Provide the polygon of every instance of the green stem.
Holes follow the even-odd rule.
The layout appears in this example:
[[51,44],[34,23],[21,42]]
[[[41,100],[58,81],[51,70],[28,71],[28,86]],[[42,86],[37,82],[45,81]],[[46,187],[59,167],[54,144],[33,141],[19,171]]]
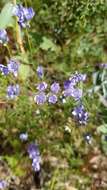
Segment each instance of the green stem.
[[11,57],[11,52],[9,46],[6,44],[5,46],[8,52],[10,59]]
[[27,28],[26,29],[26,35],[28,40],[29,48],[29,49],[32,55],[32,46],[29,36]]
[[24,0],[25,4],[26,8],[27,6],[27,2],[28,1]]
[[55,183],[57,178],[59,169],[57,168],[54,173],[54,175],[52,179],[51,185],[50,186],[50,190],[54,190],[55,189],[54,186],[55,188]]

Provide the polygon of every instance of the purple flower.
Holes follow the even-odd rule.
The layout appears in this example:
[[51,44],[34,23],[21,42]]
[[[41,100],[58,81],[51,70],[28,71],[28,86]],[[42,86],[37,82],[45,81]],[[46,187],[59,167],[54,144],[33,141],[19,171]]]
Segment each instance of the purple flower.
[[9,85],[7,89],[7,98],[12,99],[16,98],[19,94],[20,91],[18,83],[17,85]]
[[34,8],[29,7],[31,8],[26,8],[21,5],[16,5],[13,9],[13,15],[18,17],[18,22],[21,27],[25,28],[26,26],[30,26],[29,25],[28,21],[32,19],[34,17],[35,13],[33,9]]
[[86,133],[85,135],[84,133],[84,138],[87,143],[90,144],[91,144],[92,137],[90,133]]
[[2,73],[2,75],[8,75],[9,73],[8,67],[4,66],[5,65],[0,64],[0,70]]
[[72,86],[73,87],[66,89],[67,90],[63,91],[63,95],[66,97],[70,97],[73,96],[74,91],[74,87]]
[[83,105],[80,105],[78,106],[73,110],[72,114],[77,120],[80,124],[86,124],[88,119],[88,114],[85,110]]
[[103,63],[99,65],[101,69],[102,68],[107,69],[107,63]]
[[43,78],[44,73],[43,68],[42,66],[38,66],[36,72],[37,70],[37,74],[39,78]]
[[23,8],[23,13],[25,17],[26,20],[30,20],[34,17],[35,13],[32,7],[28,8]]
[[46,90],[47,86],[48,86],[46,82],[42,82],[37,85],[37,89],[40,91],[42,91]]
[[3,180],[0,180],[0,189],[5,189],[7,186],[7,182]]
[[40,160],[41,162],[40,156],[36,156],[36,157],[37,158],[33,159],[32,166],[33,170],[36,172],[40,171]]
[[40,92],[40,93],[35,95],[34,100],[38,105],[41,105],[45,103],[46,101],[46,96],[44,92]]
[[0,43],[4,44],[8,42],[9,40],[8,35],[7,37],[7,33],[5,29],[0,29]]
[[13,15],[18,17],[18,22],[21,27],[24,28],[28,25],[25,20],[25,18],[23,10],[24,7],[21,5],[16,5],[14,8]]
[[56,94],[59,92],[60,88],[59,83],[55,82],[51,85],[51,91]]
[[83,83],[86,79],[86,74],[80,74],[76,72],[74,75],[69,78],[70,81],[72,86],[74,86],[78,83],[82,81]]
[[32,145],[31,143],[28,147],[28,153],[30,158],[33,159],[39,156],[40,156],[40,154],[39,149],[37,144],[32,143]]
[[52,104],[55,104],[57,101],[57,96],[53,94],[54,95],[49,95],[48,98],[48,102]]
[[28,148],[28,152],[29,156],[32,160],[33,161],[32,164],[33,170],[36,172],[40,171],[40,165],[41,159],[39,149],[37,144],[30,144]]
[[69,88],[70,88],[71,81],[70,80],[66,80],[64,83],[64,88],[65,90]]
[[73,87],[69,88],[64,91],[63,92],[64,96],[67,97],[72,97],[76,100],[80,100],[81,96],[82,98],[82,94],[83,94],[81,89],[77,89],[72,86]]
[[77,90],[75,87],[78,82],[85,81],[86,77],[86,75],[84,74],[80,74],[76,72],[76,73],[69,78],[69,80],[66,80],[64,83],[64,88],[63,95],[66,97],[72,97],[76,100],[80,100],[80,97],[81,99],[83,92],[82,94],[82,90],[77,88]]
[[8,75],[9,73],[9,71],[7,67],[5,67],[7,66],[3,67],[2,74],[4,75]]
[[27,141],[28,137],[28,134],[26,133],[21,133],[19,137],[21,141]]
[[80,89],[74,89],[72,94],[72,98],[73,96],[76,101],[81,99],[81,98],[83,94],[82,90]]
[[19,64],[16,60],[12,59],[10,59],[7,66],[8,66],[8,68],[9,72],[13,73],[15,77],[17,77],[19,68]]

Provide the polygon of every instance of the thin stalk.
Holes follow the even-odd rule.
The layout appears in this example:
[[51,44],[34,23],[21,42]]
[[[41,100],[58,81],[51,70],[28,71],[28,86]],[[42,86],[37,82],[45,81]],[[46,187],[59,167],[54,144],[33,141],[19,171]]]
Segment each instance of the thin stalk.
[[32,55],[32,46],[29,36],[27,28],[26,29],[26,35],[28,40],[29,48],[29,49]]
[[50,190],[54,190],[55,189],[55,185],[58,174],[59,169],[57,168],[54,173],[54,175],[51,182],[50,189]]
[[16,34],[17,42],[19,45],[19,47],[22,53],[25,53],[25,51],[22,40],[21,31],[20,27],[17,22],[17,19],[16,22]]
[[9,46],[6,44],[5,46],[8,52],[10,59],[11,57],[11,52]]
[[31,6],[32,4],[32,0],[29,0],[30,4]]
[[27,2],[28,1],[24,0],[25,5],[27,8]]

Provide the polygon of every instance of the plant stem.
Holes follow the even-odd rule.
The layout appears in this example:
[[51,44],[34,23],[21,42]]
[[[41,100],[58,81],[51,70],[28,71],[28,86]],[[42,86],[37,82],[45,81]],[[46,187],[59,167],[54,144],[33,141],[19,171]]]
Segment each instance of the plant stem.
[[54,175],[51,182],[50,189],[50,190],[54,190],[55,189],[55,185],[58,174],[59,169],[57,168],[54,173]]
[[21,31],[20,27],[17,23],[17,20],[16,22],[16,34],[17,42],[19,45],[19,47],[22,53],[25,53],[25,50],[23,44],[21,35]]
[[9,46],[6,44],[5,46],[8,52],[10,58],[11,58],[11,54]]
[[29,36],[27,28],[26,29],[26,34],[29,46],[30,53],[32,54],[32,46]]

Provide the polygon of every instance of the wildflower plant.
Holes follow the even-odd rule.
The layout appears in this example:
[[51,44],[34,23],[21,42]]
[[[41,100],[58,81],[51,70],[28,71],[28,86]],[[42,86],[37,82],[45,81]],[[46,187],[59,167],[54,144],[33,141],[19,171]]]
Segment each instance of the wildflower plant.
[[[87,123],[88,118],[88,114],[83,105],[82,106],[83,89],[79,88],[79,83],[83,83],[86,79],[86,74],[81,74],[77,72],[76,72],[63,82],[63,85],[57,80],[50,82],[46,79],[45,75],[44,68],[42,65],[38,65],[40,66],[35,67],[35,76],[37,76],[37,81],[35,85],[35,93],[33,90],[32,93],[35,96],[32,96],[34,102],[33,103],[37,104],[39,106],[44,106],[45,104],[50,107],[50,106],[58,104],[61,104],[60,100],[60,96],[61,97],[66,100],[69,101],[70,98],[74,100],[75,101],[77,105],[72,112],[72,114],[77,121],[81,124],[86,125]],[[23,79],[23,75],[25,75],[25,79],[24,77],[25,82],[26,82],[28,75],[27,75],[26,74],[26,69],[27,69],[26,65],[22,67],[23,62],[22,64],[15,56],[13,58],[11,54],[10,53],[9,46],[6,46],[9,53],[9,57],[6,65],[5,65],[1,63],[0,66],[0,70],[2,74],[10,77],[9,82],[11,78],[11,82],[7,87],[7,95],[6,93],[7,100],[11,100],[13,101],[19,98],[19,94],[21,97],[20,93],[20,89],[22,85],[19,81],[20,81],[20,75],[22,75],[22,79]],[[16,39],[21,52],[21,56],[25,56],[25,49],[22,40],[21,33],[23,30],[23,28],[28,28],[29,25],[30,27],[29,21],[35,16],[35,12],[32,7],[28,8],[20,4],[12,4],[12,12],[11,16],[13,20],[15,16],[16,17],[17,27],[18,29]],[[35,172],[41,171],[40,170],[40,164],[41,160],[39,150],[37,145],[35,144],[30,144],[28,148],[28,152],[29,156],[32,160],[32,166]],[[5,29],[1,29],[0,32],[0,41],[2,44],[9,43],[9,39],[8,34]],[[27,133],[20,133],[19,139],[23,142],[29,141],[28,140],[28,135],[30,135],[26,132]],[[20,84],[16,83],[19,82]]]
[[[66,69],[64,72],[64,78],[62,73],[60,74],[61,69],[57,70],[56,72],[52,73],[51,72],[50,66],[46,65],[46,57],[41,58],[42,51],[50,55],[50,63],[55,60],[51,59],[51,54],[55,54],[57,55],[55,59],[56,60],[61,59],[60,55],[62,50],[57,43],[55,44],[48,39],[48,41],[45,37],[41,39],[38,36],[39,47],[37,47],[32,43],[36,40],[34,39],[30,41],[31,36],[33,36],[30,26],[32,26],[31,21],[33,19],[35,19],[37,13],[35,14],[36,11],[31,7],[27,7],[22,4],[16,4],[16,0],[11,3],[7,3],[1,12],[3,17],[4,12],[8,11],[8,19],[6,16],[6,21],[4,24],[0,23],[0,48],[4,48],[4,52],[6,52],[6,55],[3,54],[4,58],[0,63],[0,74],[5,85],[3,87],[5,92],[2,96],[3,108],[9,113],[7,117],[7,129],[11,126],[15,125],[15,121],[17,127],[16,131],[11,129],[9,132],[16,133],[18,137],[18,142],[22,143],[27,149],[28,155],[32,162],[32,168],[35,173],[40,173],[42,166],[42,151],[44,147],[44,155],[46,150],[45,150],[48,146],[45,148],[44,140],[45,136],[48,138],[48,134],[45,130],[45,124],[46,122],[47,129],[51,131],[51,126],[47,125],[53,125],[53,121],[60,125],[60,120],[62,125],[66,126],[65,129],[66,132],[69,137],[73,133],[75,140],[75,128],[73,132],[72,128],[78,126],[76,129],[81,137],[89,146],[92,142],[92,135],[87,125],[90,120],[89,108],[87,105],[87,97],[88,92],[84,86],[88,79],[88,75],[85,69],[79,69],[75,71],[74,69],[70,70],[66,73]],[[99,72],[93,74],[94,88],[91,89],[91,92],[95,92],[100,96],[102,93],[106,100],[107,96],[106,85],[106,65],[102,63],[101,67],[104,71],[100,76]],[[56,139],[63,137],[58,132],[56,128]],[[13,146],[19,147],[15,139],[13,142]],[[100,77],[101,83],[97,85],[97,77]],[[2,181],[0,181],[0,188],[4,185]],[[66,46],[69,44],[69,40],[63,45]],[[39,142],[40,146],[40,151],[38,144],[34,142]],[[10,37],[10,32],[13,38],[12,40]],[[64,133],[63,129],[61,127],[61,132]],[[40,64],[38,61],[38,56],[40,60]],[[52,133],[51,137],[54,138]],[[39,55],[36,57],[36,53]],[[57,68],[60,68],[59,64]],[[12,117],[14,118],[14,123],[13,121]],[[37,59],[35,61],[35,56]],[[50,123],[51,117],[52,121]],[[42,134],[44,136],[41,138]],[[49,141],[47,144],[51,142]],[[55,75],[56,73],[57,77]]]

